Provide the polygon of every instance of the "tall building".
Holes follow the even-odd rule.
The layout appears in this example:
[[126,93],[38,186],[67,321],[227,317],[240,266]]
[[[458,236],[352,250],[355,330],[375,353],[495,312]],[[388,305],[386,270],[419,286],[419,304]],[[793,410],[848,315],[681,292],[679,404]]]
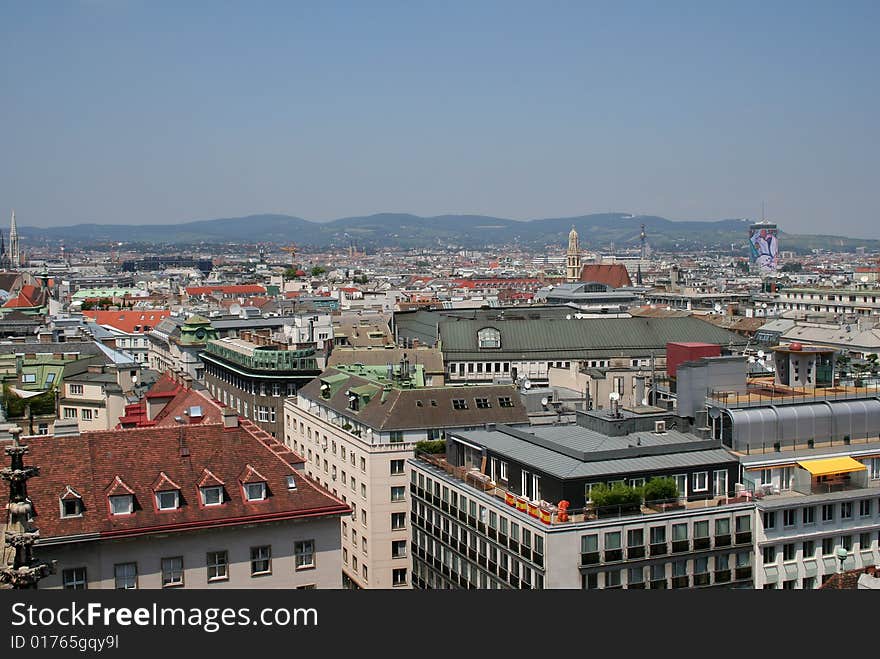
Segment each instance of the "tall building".
[[443,438],[452,430],[480,427],[487,423],[528,424],[528,416],[514,385],[486,385],[478,387],[425,387],[422,367],[411,370],[406,358],[401,364],[376,367],[359,365],[331,367],[284,402],[285,443],[306,459],[306,472],[351,506],[354,513],[342,521],[342,554],[343,584],[352,588],[410,588],[410,528],[408,522],[410,507],[408,459],[412,457],[417,442]]
[[[496,589],[583,589],[752,588],[755,516],[754,504],[733,494],[739,470],[738,460],[719,443],[656,425],[655,432],[643,431],[615,437],[578,425],[515,429],[500,425],[484,429],[450,433],[444,455],[417,454],[410,462],[413,540],[413,587],[423,589],[487,588]],[[674,480],[677,497],[607,505],[600,502],[599,489],[606,493],[605,485],[639,487],[657,476]]]
[[573,226],[569,235],[569,240],[567,254],[566,277],[566,282],[576,282],[580,281],[581,275],[581,256],[579,244],[579,236]]

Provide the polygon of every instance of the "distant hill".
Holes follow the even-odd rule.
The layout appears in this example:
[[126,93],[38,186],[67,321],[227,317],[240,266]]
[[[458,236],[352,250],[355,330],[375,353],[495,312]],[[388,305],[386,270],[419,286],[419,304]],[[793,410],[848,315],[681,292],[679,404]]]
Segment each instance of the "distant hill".
[[[20,233],[25,241],[33,243],[62,242],[70,246],[113,242],[167,244],[226,243],[296,243],[305,248],[346,246],[353,242],[361,248],[371,249],[393,245],[405,248],[448,246],[475,248],[516,243],[536,249],[546,246],[558,247],[567,243],[567,235],[573,225],[577,229],[583,247],[593,249],[623,248],[638,246],[641,224],[645,225],[649,244],[655,249],[713,249],[723,252],[745,252],[749,221],[740,219],[696,221],[673,221],[662,217],[611,213],[521,221],[480,215],[451,215],[424,217],[407,214],[382,213],[368,216],[342,218],[326,222],[314,222],[288,215],[256,215],[160,225],[115,225],[85,224],[63,227],[42,228],[19,226]],[[880,240],[858,239],[835,236],[789,234],[780,232],[781,249],[804,252],[817,248],[851,251],[860,246],[880,250]]]

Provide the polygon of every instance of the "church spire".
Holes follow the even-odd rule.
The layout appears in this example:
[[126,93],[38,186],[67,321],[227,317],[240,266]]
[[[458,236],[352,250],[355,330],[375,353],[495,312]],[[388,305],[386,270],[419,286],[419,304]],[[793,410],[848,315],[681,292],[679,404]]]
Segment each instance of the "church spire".
[[580,281],[581,271],[581,254],[579,244],[579,237],[577,232],[573,225],[569,235],[566,265],[566,282],[576,282]]
[[21,260],[19,239],[15,216],[15,212],[13,209],[12,213],[9,237],[10,244],[9,247],[9,254],[10,268],[15,269],[21,266]]

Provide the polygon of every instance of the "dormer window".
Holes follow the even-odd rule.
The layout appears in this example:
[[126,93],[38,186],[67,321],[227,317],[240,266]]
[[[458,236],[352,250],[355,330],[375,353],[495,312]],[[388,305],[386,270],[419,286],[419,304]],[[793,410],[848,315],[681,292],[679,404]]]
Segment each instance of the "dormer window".
[[110,510],[112,515],[124,515],[134,513],[134,490],[127,485],[119,476],[116,476],[105,492],[108,499]]
[[110,496],[109,499],[111,514],[116,515],[122,515],[131,514],[133,511],[133,495],[128,494],[124,495],[118,495]]
[[179,492],[176,490],[172,490],[168,491],[164,491],[156,492],[156,499],[158,510],[173,510],[179,508]]
[[267,495],[266,478],[261,474],[252,466],[248,464],[240,476],[239,480],[242,486],[246,501],[258,501],[265,500]]
[[297,489],[296,480],[294,474],[290,474],[286,476],[286,484],[289,491]]
[[258,482],[256,483],[248,483],[244,485],[245,494],[247,501],[258,501],[266,499],[266,484],[262,482]]
[[478,331],[478,346],[481,350],[485,348],[492,349],[496,349],[501,347],[501,342],[500,331],[494,328],[484,328]]
[[61,518],[81,517],[83,513],[83,503],[81,495],[68,486],[60,498],[60,514]]
[[223,503],[223,488],[219,486],[211,486],[209,487],[204,487],[200,488],[203,505],[208,506],[219,505]]

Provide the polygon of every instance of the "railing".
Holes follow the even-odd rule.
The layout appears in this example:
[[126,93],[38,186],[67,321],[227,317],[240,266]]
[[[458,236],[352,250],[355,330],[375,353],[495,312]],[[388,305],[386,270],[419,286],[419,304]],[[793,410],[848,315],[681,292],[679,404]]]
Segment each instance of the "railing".
[[[416,451],[415,458],[440,470],[457,480],[477,490],[504,501],[509,506],[550,525],[577,523],[598,520],[651,515],[672,510],[688,510],[704,508],[712,508],[742,502],[746,498],[726,495],[716,496],[705,499],[690,501],[683,497],[610,506],[589,506],[577,509],[563,509],[558,506],[545,501],[533,501],[497,484],[491,477],[474,468],[452,465],[447,462],[444,454],[432,454]],[[460,513],[459,517],[465,522],[466,514]]]
[[816,401],[861,399],[880,396],[880,384],[858,386],[838,386],[819,388],[795,387],[767,382],[765,383],[748,383],[745,391],[710,391],[706,398],[714,405],[730,408],[757,407],[770,405],[793,404]]

